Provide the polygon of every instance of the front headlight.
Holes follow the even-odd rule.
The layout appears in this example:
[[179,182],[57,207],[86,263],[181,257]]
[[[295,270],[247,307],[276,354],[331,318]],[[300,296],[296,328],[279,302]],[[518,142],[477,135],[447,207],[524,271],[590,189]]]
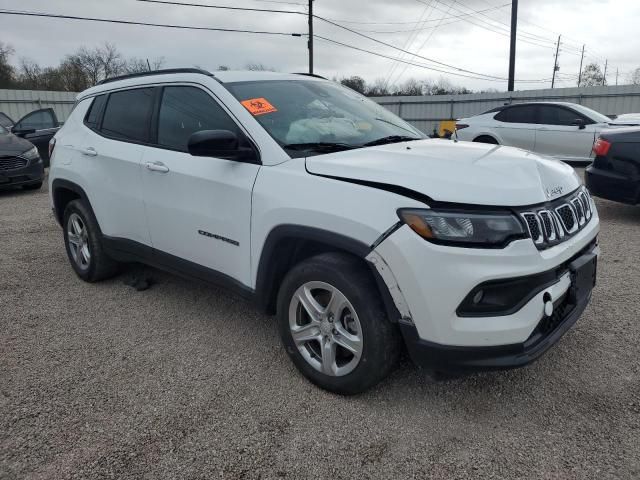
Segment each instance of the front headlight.
[[19,155],[23,158],[30,160],[38,159],[40,157],[38,151],[36,147],[34,147]]
[[517,238],[525,238],[526,234],[523,226],[515,216],[509,213],[443,210],[431,209],[399,209],[398,214],[400,219],[422,237],[434,243],[471,247],[499,248],[504,246],[510,241]]

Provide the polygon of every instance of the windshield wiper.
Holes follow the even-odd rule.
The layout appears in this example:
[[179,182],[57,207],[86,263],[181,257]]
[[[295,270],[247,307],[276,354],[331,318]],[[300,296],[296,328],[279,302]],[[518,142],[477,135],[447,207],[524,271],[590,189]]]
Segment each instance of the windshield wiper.
[[380,145],[402,142],[407,141],[419,140],[420,138],[413,137],[400,135],[390,135],[392,136],[383,137],[366,143],[362,145],[364,147]]
[[352,149],[359,148],[359,146],[342,143],[332,142],[311,142],[307,143],[301,143],[287,144],[283,146],[284,149],[299,150],[308,150],[320,152],[334,152]]

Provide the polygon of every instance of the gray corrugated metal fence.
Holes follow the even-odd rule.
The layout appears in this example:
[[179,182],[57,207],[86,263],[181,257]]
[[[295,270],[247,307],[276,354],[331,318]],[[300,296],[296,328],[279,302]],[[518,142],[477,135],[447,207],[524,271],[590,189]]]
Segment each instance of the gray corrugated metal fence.
[[[372,99],[429,134],[441,121],[472,116],[505,103],[544,100],[573,102],[582,104],[607,115],[640,112],[640,85],[628,85],[624,86],[604,86],[584,88],[566,88],[460,95],[422,96],[399,96],[377,97]],[[53,107],[60,121],[66,121],[71,111],[77,94],[72,92],[16,90],[0,90],[0,110],[8,115],[16,121],[28,112],[41,108]]]
[[564,88],[509,92],[457,95],[425,96],[392,96],[371,98],[428,134],[436,127],[441,120],[451,120],[475,115],[506,103],[515,103],[529,101],[564,101],[582,104],[606,115],[640,112],[640,85],[627,85],[623,86],[603,86],[583,88]]
[[49,91],[13,90],[0,89],[0,112],[3,112],[17,122],[21,117],[34,110],[42,108],[53,108],[60,122],[66,121],[73,107],[77,93],[71,92]]

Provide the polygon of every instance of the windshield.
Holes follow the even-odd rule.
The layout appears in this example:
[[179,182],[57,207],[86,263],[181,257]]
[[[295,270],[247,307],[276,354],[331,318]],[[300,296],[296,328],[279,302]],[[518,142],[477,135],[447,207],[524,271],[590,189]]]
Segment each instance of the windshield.
[[328,81],[300,80],[271,80],[229,83],[224,86],[252,113],[263,128],[292,156],[313,153],[323,153],[344,149],[357,148],[373,143],[377,144],[426,138],[424,134],[383,107],[350,89]]
[[611,121],[610,118],[596,111],[584,106],[580,105],[573,105],[573,108],[584,115],[591,119],[597,123],[607,123]]

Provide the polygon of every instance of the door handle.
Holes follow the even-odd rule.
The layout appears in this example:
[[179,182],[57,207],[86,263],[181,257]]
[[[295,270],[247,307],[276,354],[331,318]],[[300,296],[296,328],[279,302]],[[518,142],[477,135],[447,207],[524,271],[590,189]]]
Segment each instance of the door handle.
[[90,156],[94,157],[98,155],[98,152],[92,147],[88,147],[88,148],[80,150],[83,155]]
[[163,173],[167,173],[169,172],[169,168],[161,162],[146,162],[145,165],[148,170]]

